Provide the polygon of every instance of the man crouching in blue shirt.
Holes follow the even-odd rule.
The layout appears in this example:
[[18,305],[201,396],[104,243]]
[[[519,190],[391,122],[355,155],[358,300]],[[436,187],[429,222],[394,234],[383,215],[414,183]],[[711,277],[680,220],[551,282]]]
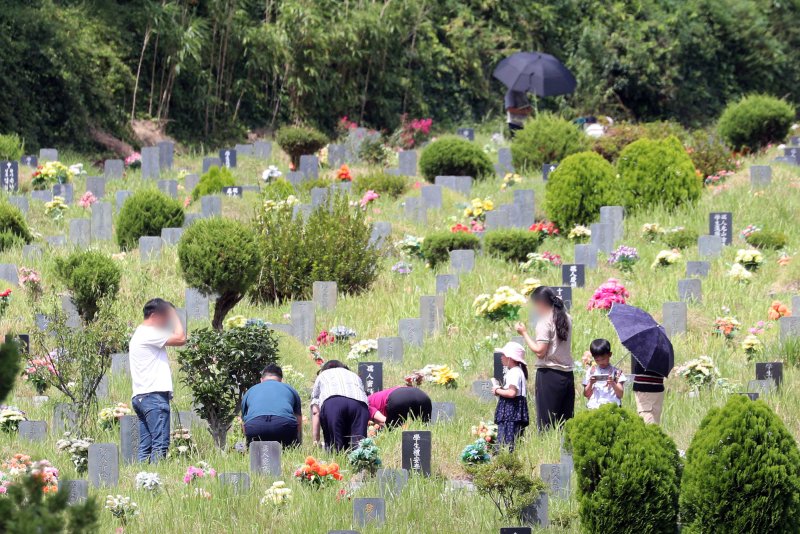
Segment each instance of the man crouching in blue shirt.
[[287,384],[282,382],[283,376],[282,368],[275,364],[269,364],[262,371],[261,383],[250,388],[245,394],[242,401],[242,416],[248,445],[253,441],[277,441],[284,447],[300,445],[302,441],[302,424],[301,401],[298,392]]

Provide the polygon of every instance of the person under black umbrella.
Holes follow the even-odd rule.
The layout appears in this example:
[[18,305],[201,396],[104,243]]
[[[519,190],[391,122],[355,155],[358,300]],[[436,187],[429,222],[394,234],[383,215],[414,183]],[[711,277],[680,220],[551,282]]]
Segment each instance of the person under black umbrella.
[[505,95],[504,103],[507,116],[507,121],[509,132],[509,138],[513,139],[517,131],[522,129],[525,121],[531,113],[533,109],[531,104],[525,92],[509,89]]

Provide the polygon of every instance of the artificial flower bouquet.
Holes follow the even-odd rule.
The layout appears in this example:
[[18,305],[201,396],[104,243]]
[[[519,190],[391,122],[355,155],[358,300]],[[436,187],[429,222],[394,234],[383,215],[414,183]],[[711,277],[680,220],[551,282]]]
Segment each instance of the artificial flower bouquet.
[[485,318],[494,321],[506,320],[513,321],[519,319],[520,310],[525,306],[526,302],[525,297],[509,286],[501,286],[492,294],[481,294],[473,301],[473,309],[476,316]]
[[336,481],[341,481],[343,478],[339,471],[339,465],[335,463],[328,464],[317,460],[313,456],[308,456],[303,465],[298,468],[294,473],[294,477],[302,483],[313,487],[320,488]]

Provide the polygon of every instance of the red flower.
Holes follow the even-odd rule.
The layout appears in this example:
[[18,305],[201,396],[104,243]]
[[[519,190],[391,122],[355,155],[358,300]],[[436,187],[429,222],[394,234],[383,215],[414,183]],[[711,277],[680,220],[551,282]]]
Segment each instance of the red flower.
[[10,288],[9,288],[4,291],[0,293],[0,298],[5,298],[9,297],[12,291]]
[[460,223],[459,223],[455,225],[450,228],[452,233],[460,233],[458,232],[467,233],[471,233],[471,232],[470,228]]

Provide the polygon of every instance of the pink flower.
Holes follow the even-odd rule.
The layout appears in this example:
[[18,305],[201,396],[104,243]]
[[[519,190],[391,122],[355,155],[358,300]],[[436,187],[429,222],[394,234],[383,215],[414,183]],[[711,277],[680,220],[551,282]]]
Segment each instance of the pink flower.
[[188,208],[191,203],[192,198],[190,197],[192,196],[187,196],[184,201],[184,205],[183,203],[184,208]]
[[591,310],[596,309],[606,310],[611,308],[614,303],[625,304],[630,295],[627,289],[616,279],[610,278],[596,289],[588,304],[587,309]]
[[86,209],[90,208],[93,204],[97,202],[97,198],[95,196],[91,191],[87,191],[80,199],[78,203],[82,208]]
[[367,190],[364,194],[360,201],[360,205],[363,210],[369,203],[376,200],[381,196],[373,190]]

